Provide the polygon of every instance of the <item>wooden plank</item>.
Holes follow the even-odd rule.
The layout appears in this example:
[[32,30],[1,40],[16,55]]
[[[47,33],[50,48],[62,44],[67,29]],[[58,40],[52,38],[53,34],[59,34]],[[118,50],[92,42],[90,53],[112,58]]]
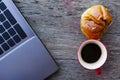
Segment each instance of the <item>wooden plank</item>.
[[[13,0],[22,13],[28,21],[36,33],[41,39],[49,50],[54,58],[56,59],[59,66],[60,66],[60,70],[55,74],[47,79],[48,80],[120,80],[120,69],[119,65],[120,66],[119,62],[120,62],[119,57],[120,59],[120,27],[120,7],[120,0],[110,0],[112,1],[104,0],[67,0],[65,1],[70,1],[67,3],[63,2],[64,0]],[[102,4],[106,6],[110,12],[113,18],[113,24],[109,27],[108,28],[107,32],[102,36],[101,41],[105,44],[108,49],[108,57],[107,61],[103,67],[102,66],[103,71],[102,75],[96,75],[94,71],[91,71],[83,69],[79,64],[76,58],[77,49],[80,43],[87,39],[85,37],[82,33],[79,27],[80,24],[79,23],[81,14],[89,7],[95,4]]]
[[56,61],[60,63],[58,64],[62,67],[60,67],[60,71],[59,71],[55,74],[47,79],[45,80],[119,80],[120,78],[119,73],[120,67],[119,67],[120,65],[118,60],[120,59],[118,57],[117,59],[114,55],[113,59],[114,57],[114,61],[112,61],[112,59],[107,61],[103,67],[100,69],[102,69],[102,73],[101,75],[97,75],[93,69],[93,71],[84,69],[85,68],[81,67],[77,61],[78,60],[58,60]]

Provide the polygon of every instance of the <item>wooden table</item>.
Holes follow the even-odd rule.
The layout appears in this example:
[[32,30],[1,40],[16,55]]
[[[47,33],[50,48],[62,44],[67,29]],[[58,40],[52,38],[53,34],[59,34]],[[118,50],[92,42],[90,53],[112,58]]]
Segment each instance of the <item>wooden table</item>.
[[[32,27],[38,36],[39,36],[46,46],[51,53],[52,56],[54,57],[60,68],[60,70],[53,75],[51,76],[47,79],[45,80],[120,80],[120,32],[120,0],[13,0],[22,13],[28,21],[28,22]],[[95,4],[102,4],[106,6],[109,10],[113,18],[113,23],[108,29],[106,33],[102,36],[101,41],[105,44],[108,49],[108,58],[105,64],[102,68],[102,70],[103,70],[101,75],[96,75],[95,71],[86,70],[80,66],[76,58],[77,49],[80,43],[87,39],[86,38],[82,33],[79,27],[79,23],[81,15],[86,9]]]

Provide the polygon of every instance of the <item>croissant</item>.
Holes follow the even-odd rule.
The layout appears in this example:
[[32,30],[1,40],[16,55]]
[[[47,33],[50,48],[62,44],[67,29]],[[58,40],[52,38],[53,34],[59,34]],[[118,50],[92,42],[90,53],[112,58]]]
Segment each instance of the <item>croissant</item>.
[[112,21],[112,18],[109,13],[107,9],[108,8],[106,8],[102,5],[96,5],[94,6],[93,6],[85,11],[82,15],[81,17],[80,24],[81,30],[85,36],[89,39],[101,39],[99,38],[103,35],[102,34],[106,32],[108,24],[109,26]]

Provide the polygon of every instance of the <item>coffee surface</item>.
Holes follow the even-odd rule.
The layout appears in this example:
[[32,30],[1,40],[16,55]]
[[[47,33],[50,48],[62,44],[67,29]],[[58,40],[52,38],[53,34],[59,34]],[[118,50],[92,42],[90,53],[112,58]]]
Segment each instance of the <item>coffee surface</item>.
[[88,63],[93,63],[97,61],[100,57],[101,55],[101,51],[100,47],[96,44],[92,43],[88,43],[90,44],[85,45],[82,50],[81,55],[83,60]]

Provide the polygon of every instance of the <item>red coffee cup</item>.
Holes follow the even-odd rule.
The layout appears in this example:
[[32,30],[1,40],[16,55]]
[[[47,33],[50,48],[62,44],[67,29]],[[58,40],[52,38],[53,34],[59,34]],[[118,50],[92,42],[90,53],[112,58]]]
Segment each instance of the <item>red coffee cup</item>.
[[96,70],[96,73],[99,74],[101,73],[101,71],[100,67],[106,62],[107,56],[107,50],[104,44],[98,40],[90,39],[89,40],[85,40],[87,41],[82,42],[78,50],[77,57],[80,64],[85,68],[91,70]]

